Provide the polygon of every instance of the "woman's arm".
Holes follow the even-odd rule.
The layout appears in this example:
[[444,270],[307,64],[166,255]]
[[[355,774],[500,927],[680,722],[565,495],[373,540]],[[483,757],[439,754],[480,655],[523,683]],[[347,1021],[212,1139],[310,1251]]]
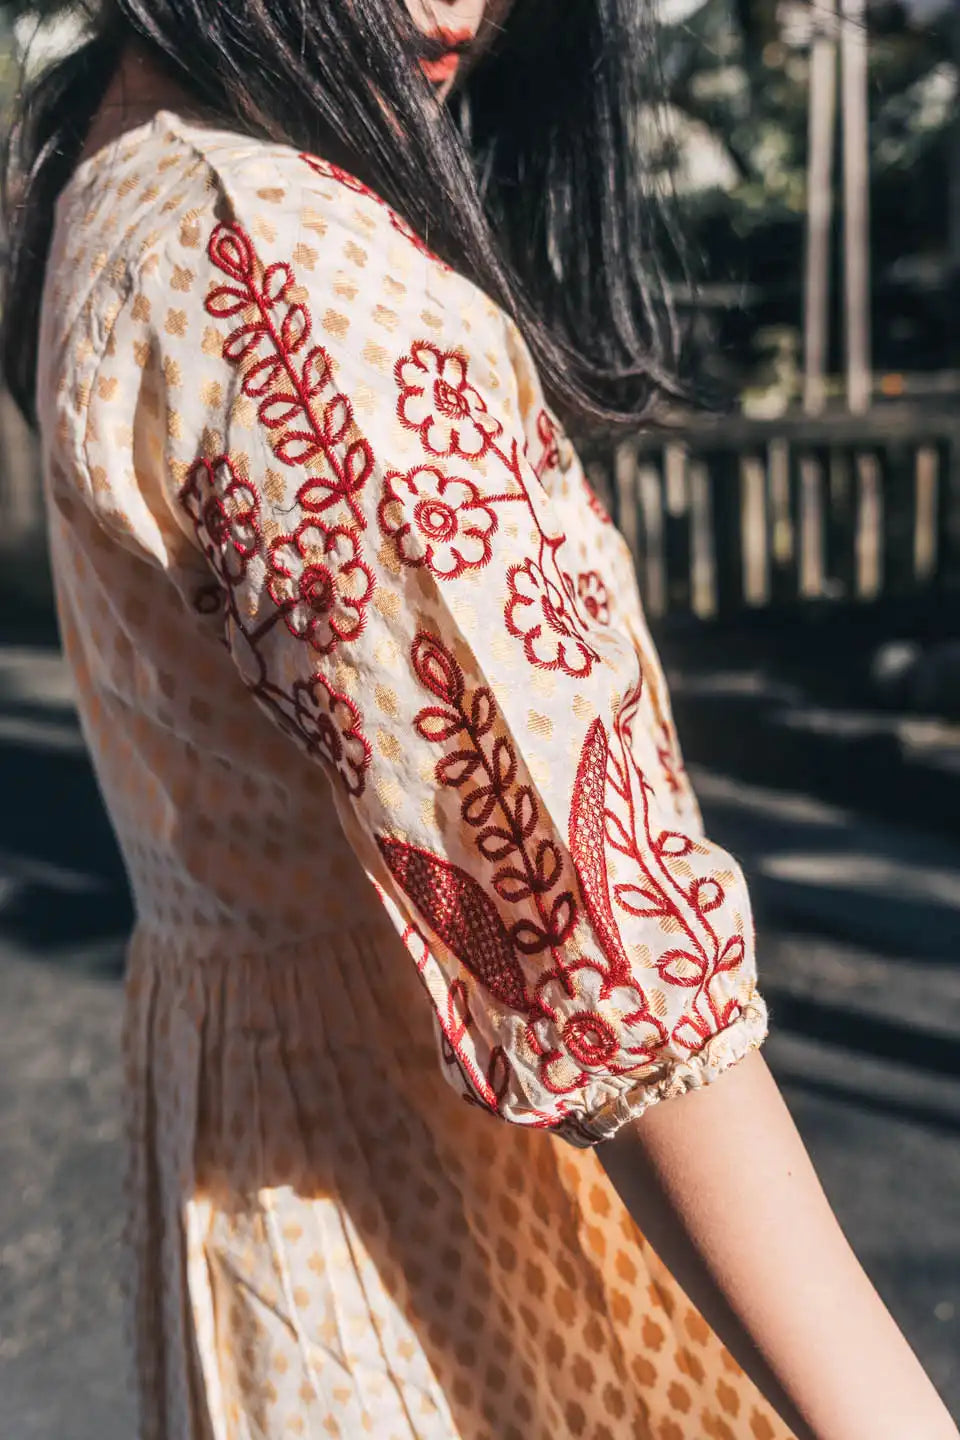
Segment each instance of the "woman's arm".
[[955,1440],[959,1431],[852,1251],[830,1207],[789,1112],[761,1054],[754,1052],[710,1085],[648,1110],[597,1151],[629,1212],[680,1285],[799,1440]]

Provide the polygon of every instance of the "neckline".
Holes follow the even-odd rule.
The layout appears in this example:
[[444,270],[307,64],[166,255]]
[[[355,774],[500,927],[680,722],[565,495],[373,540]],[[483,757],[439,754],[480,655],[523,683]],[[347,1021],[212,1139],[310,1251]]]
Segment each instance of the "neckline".
[[163,117],[168,116],[170,112],[158,109],[146,120],[124,130],[98,147],[77,164],[72,171],[65,190],[75,183],[80,187],[90,175],[101,167],[107,159],[114,155],[126,145],[131,143],[135,144],[149,135]]
[[239,133],[200,121],[190,120],[176,111],[164,107],[157,110],[144,121],[123,131],[105,142],[75,166],[61,194],[65,194],[73,187],[81,188],[111,159],[115,159],[128,146],[135,149],[155,131],[166,129],[182,138],[185,131],[194,128],[201,128],[210,135],[230,135],[239,140],[245,138]]

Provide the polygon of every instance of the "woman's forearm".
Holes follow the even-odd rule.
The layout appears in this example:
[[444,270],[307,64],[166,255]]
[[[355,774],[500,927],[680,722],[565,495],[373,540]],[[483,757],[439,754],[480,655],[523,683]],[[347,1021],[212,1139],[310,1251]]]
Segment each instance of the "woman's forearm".
[[607,1173],[645,1236],[712,1328],[800,1440],[956,1440],[960,1432],[850,1248],[827,1201],[793,1121],[761,1054],[755,1052],[708,1087],[653,1107],[597,1151]]

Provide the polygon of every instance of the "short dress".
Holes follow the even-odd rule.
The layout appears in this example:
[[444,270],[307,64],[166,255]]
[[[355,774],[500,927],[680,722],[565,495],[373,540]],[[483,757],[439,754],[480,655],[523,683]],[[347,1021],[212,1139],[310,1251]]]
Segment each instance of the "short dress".
[[318,157],[161,113],[82,163],[60,197],[44,292],[38,382],[45,482],[60,624],[86,738],[130,877],[136,912],[126,978],[125,1047],[136,1378],[143,1440],[559,1440],[783,1440],[787,1432],[652,1252],[606,1177],[595,1148],[649,1106],[711,1081],[764,1039],[750,906],[737,862],[706,838],[678,753],[663,676],[643,617],[630,553],[586,482],[514,322],[355,178]]

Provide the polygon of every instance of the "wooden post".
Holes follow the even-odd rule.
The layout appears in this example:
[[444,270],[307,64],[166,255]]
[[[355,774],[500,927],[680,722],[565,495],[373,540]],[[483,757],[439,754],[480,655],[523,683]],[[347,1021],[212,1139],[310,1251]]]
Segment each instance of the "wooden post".
[[868,86],[866,12],[866,0],[842,0],[841,50],[843,63],[842,113],[843,123],[844,182],[844,251],[847,372],[847,399],[849,411],[859,414],[868,411],[872,396],[870,313]]
[[801,598],[821,598],[825,592],[826,564],[826,536],[824,494],[824,467],[822,457],[811,451],[801,455],[798,464],[799,594]]
[[739,454],[736,449],[729,447],[708,452],[705,458],[713,488],[712,508],[715,538],[717,608],[721,617],[740,611],[744,602],[744,533]]
[[764,606],[770,600],[770,562],[768,542],[767,479],[765,457],[750,450],[741,456],[741,487],[743,522],[743,541],[742,545],[745,601],[750,606]]
[[691,527],[688,458],[686,447],[678,443],[668,443],[664,449],[665,554],[668,609],[672,612],[688,613],[691,607]]
[[831,237],[833,206],[833,156],[836,119],[837,57],[834,35],[835,0],[820,0],[816,31],[811,44],[808,107],[807,213],[804,301],[804,407],[808,414],[820,414],[826,402],[825,376],[828,363]]
[[915,581],[919,584],[929,582],[935,574],[937,550],[937,510],[939,479],[939,453],[934,445],[923,445],[916,451],[914,484],[916,499],[915,525],[913,555]]

